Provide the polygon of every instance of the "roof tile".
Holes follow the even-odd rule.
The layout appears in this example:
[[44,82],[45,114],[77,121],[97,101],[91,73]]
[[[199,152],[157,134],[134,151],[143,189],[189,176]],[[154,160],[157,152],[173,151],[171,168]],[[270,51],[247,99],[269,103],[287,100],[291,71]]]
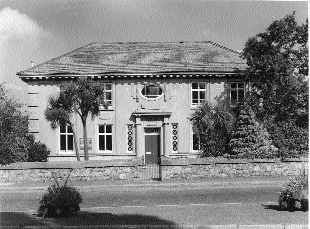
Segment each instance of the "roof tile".
[[68,53],[23,71],[17,73],[20,77],[33,76],[68,74],[99,74],[120,73],[149,74],[179,72],[232,72],[236,70],[244,70],[246,67],[246,61],[240,57],[240,53],[219,45],[213,42],[205,41],[200,42],[147,42],[107,43],[92,43]]

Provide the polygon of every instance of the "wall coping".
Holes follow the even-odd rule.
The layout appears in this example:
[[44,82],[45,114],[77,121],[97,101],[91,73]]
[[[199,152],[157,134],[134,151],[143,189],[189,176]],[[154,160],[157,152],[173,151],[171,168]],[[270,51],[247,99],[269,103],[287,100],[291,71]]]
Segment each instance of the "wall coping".
[[[7,165],[1,165],[0,170],[15,170],[38,169],[75,169],[92,168],[115,167],[133,167],[142,166],[142,162],[141,158],[135,158],[133,159],[118,159],[104,160],[82,161],[52,162],[22,162],[14,163]],[[308,163],[308,158],[291,158],[283,160],[277,159],[257,159],[253,160],[241,159],[212,158],[211,158],[162,158],[161,162],[162,166],[178,166],[201,165],[226,164],[238,164],[261,163],[279,163],[304,162]]]

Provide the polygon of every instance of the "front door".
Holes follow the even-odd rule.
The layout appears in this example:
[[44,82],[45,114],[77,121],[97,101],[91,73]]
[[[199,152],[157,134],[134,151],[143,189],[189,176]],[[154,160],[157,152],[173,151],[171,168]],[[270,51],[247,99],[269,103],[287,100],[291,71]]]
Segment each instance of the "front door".
[[152,179],[155,180],[159,180],[161,179],[160,172],[160,128],[145,128],[145,167],[143,173],[143,180],[148,180]]

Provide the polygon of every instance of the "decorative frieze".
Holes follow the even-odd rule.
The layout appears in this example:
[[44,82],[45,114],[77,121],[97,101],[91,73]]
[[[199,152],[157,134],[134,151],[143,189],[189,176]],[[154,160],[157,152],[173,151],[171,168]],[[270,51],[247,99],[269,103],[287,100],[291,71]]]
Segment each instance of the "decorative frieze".
[[133,124],[128,124],[127,127],[127,153],[133,153],[134,145],[134,135],[133,130],[134,132]]
[[172,153],[177,153],[178,151],[178,124],[176,123],[172,123]]

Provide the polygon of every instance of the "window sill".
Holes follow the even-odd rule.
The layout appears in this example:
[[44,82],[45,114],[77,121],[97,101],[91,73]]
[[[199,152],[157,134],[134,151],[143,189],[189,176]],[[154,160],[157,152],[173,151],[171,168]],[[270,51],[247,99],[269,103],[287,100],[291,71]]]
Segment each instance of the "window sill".
[[114,111],[114,109],[112,108],[107,108],[109,109],[101,108],[102,107],[99,108],[100,112],[109,111]]

